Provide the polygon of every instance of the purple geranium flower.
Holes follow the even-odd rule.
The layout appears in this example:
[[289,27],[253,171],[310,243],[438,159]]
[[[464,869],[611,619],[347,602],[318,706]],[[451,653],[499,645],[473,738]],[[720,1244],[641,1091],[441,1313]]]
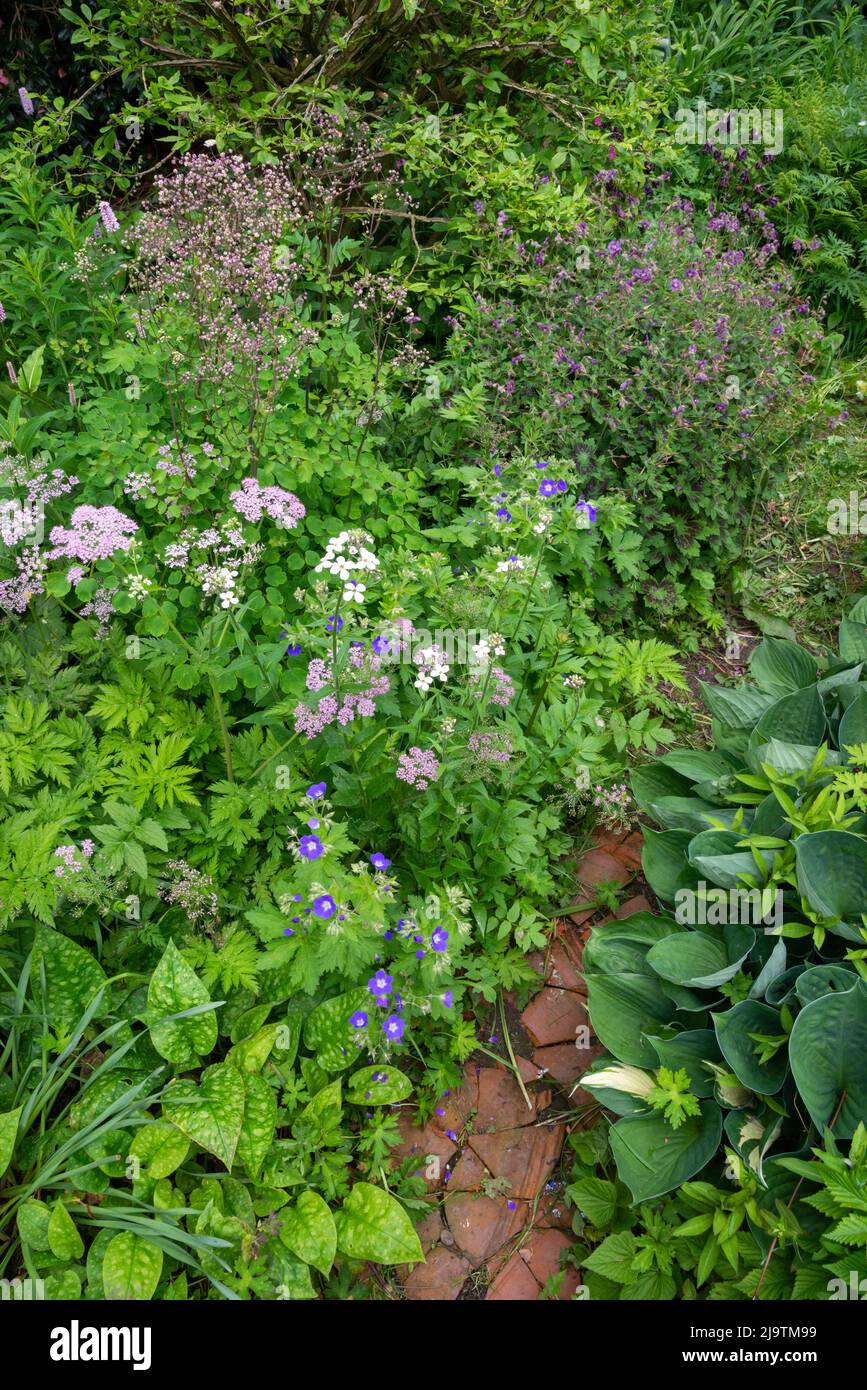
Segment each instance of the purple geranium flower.
[[333,899],[330,895],[321,895],[313,900],[313,911],[316,916],[326,920],[332,916],[336,910],[336,905]]
[[340,632],[343,626],[343,619],[338,615],[331,615],[326,624],[326,629],[329,633]]
[[368,1014],[360,1010],[351,1015],[349,1021],[350,1025],[355,1029],[360,1029],[366,1027],[368,1022]]
[[316,799],[324,795],[328,785],[324,782],[313,784],[307,789],[306,796],[311,799]]
[[369,991],[376,995],[386,994],[390,992],[393,984],[393,977],[389,975],[383,970],[379,970],[368,982],[367,986]]
[[323,844],[315,834],[305,836],[301,837],[299,844],[299,852],[303,858],[313,861],[321,857],[324,852]]
[[370,862],[376,870],[385,871],[390,867],[391,861],[380,852],[376,852],[370,856]]
[[556,492],[557,488],[556,482],[551,479],[544,479],[541,483],[538,490],[540,495],[546,498],[550,497]]
[[453,991],[449,990],[444,992],[441,997],[441,1001],[446,1008],[453,1008]]
[[447,944],[449,933],[440,926],[433,933],[431,939],[431,945],[434,951],[441,952],[447,949]]
[[403,1020],[391,1014],[382,1024],[382,1030],[390,1041],[400,1041],[404,1033],[405,1025]]

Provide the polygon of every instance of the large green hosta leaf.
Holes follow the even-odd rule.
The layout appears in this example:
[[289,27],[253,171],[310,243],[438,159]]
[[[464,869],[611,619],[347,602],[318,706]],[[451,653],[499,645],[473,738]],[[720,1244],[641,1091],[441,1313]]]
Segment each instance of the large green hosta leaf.
[[648,912],[638,912],[627,918],[605,924],[604,929],[593,930],[584,950],[584,968],[587,973],[621,974],[652,973],[646,965],[646,954],[651,945],[681,929],[673,918],[656,916]]
[[751,729],[766,711],[778,702],[778,697],[755,686],[745,685],[732,689],[716,685],[700,682],[703,697],[714,718],[731,730]]
[[629,1187],[634,1203],[646,1201],[678,1187],[701,1171],[713,1157],[720,1143],[722,1123],[719,1107],[712,1101],[704,1101],[701,1107],[701,1115],[689,1118],[675,1131],[660,1114],[632,1115],[620,1119],[610,1131],[611,1146],[621,1180]]
[[826,717],[823,702],[814,685],[793,694],[782,697],[769,709],[764,712],[755,727],[750,739],[751,747],[774,740],[786,743],[818,746],[823,741],[826,731]]
[[840,721],[838,733],[838,743],[841,749],[846,749],[852,746],[867,743],[867,691],[861,691],[849,705]]
[[757,684],[764,690],[781,695],[792,693],[815,683],[818,674],[815,662],[808,652],[790,640],[767,637],[756,647],[750,658],[750,672]]
[[655,894],[665,902],[673,902],[677,891],[682,888],[696,888],[700,877],[688,863],[688,850],[694,834],[686,830],[655,831],[645,828],[642,855],[642,866],[645,878]]
[[[704,878],[713,884],[727,889],[744,886],[744,877],[755,877],[760,884],[764,882],[752,853],[747,849],[736,848],[745,839],[745,833],[738,833],[726,830],[707,830],[694,837],[689,846],[688,855],[691,866]],[[760,852],[760,857],[767,867],[773,862],[774,853],[767,851]]]
[[200,1012],[184,1018],[169,1017],[211,1002],[208,991],[181,955],[171,939],[150,980],[147,998],[147,1015],[152,1043],[160,1054],[179,1068],[186,1069],[196,1065],[200,1056],[207,1055],[217,1044],[217,1024],[214,1011]]
[[858,925],[862,914],[867,914],[867,840],[848,831],[826,830],[799,835],[794,842],[799,890],[814,911],[821,915]]
[[658,980],[647,974],[621,974],[616,976],[599,974],[586,977],[588,993],[588,1008],[598,1039],[620,1060],[634,1066],[656,1066],[656,1055],[644,1034],[658,1031],[675,1016],[676,1006],[664,993]]
[[685,1069],[689,1075],[691,1092],[701,1098],[709,1098],[713,1095],[714,1081],[713,1075],[704,1064],[708,1062],[720,1062],[721,1056],[714,1031],[708,1029],[684,1030],[672,1038],[651,1037],[649,1040],[657,1055],[659,1065],[674,1071]]
[[760,1063],[757,1049],[758,1045],[753,1034],[765,1037],[784,1036],[784,1028],[778,1010],[749,998],[737,1004],[726,1012],[712,1016],[720,1049],[733,1072],[744,1086],[759,1094],[774,1094],[782,1087],[788,1068],[787,1050],[785,1040],[767,1063]]
[[833,1131],[841,1139],[851,1138],[859,1122],[867,1116],[867,983],[859,979],[850,990],[843,992],[828,992],[804,1007],[795,1021],[790,1040],[789,1052],[794,1080],[813,1121],[819,1130],[830,1124],[842,1100],[842,1106]]
[[657,943],[648,951],[647,962],[663,979],[688,988],[706,989],[717,988],[735,975],[755,943],[756,935],[754,930],[746,925],[730,924],[707,932],[698,930],[682,932]]
[[864,622],[854,621],[850,618],[842,620],[839,630],[839,648],[841,656],[845,661],[856,662],[867,660],[867,626]]

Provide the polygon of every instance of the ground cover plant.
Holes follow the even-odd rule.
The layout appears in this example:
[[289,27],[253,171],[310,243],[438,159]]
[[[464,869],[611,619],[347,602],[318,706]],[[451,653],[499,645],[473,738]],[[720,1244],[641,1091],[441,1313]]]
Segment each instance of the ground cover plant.
[[[474,1066],[503,1065],[527,1098],[513,1015],[540,991],[566,915],[616,907],[620,881],[582,882],[578,852],[599,836],[641,829],[647,908],[594,927],[581,949],[590,1025],[604,1053],[581,1069],[586,1101],[554,1116],[569,1132],[562,1175],[573,1213],[566,1263],[591,1299],[826,1299],[863,1277],[867,995],[867,695],[861,499],[864,399],[859,98],[866,26],[855,10],[770,4],[744,15],[679,4],[477,6],[331,4],[173,5],[137,0],[16,14],[0,62],[0,363],[0,1277],[50,1300],[304,1300],[390,1297],[428,1251],[432,1156],[406,1139],[438,1116],[456,1146],[448,1104]],[[787,134],[778,154],[757,140],[682,142],[678,111],[702,100],[782,110]],[[750,630],[749,683],[711,683],[707,666],[735,658]],[[509,1182],[486,1174],[480,1196],[513,1213]]]

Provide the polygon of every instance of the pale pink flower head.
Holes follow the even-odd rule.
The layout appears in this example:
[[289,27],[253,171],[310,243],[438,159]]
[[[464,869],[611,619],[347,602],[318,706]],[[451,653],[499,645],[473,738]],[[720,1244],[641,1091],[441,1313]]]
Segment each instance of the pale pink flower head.
[[95,507],[83,504],[73,511],[69,527],[58,526],[51,529],[50,538],[53,548],[49,553],[49,559],[64,558],[75,559],[89,563],[108,558],[117,551],[128,551],[132,543],[132,536],[138,529],[137,523],[111,506]]

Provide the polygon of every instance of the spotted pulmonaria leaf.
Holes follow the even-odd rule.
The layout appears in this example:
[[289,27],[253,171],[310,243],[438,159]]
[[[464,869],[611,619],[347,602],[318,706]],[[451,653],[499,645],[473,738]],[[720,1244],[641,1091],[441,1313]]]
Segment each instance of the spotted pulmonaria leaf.
[[167,1018],[200,1005],[211,1003],[208,991],[181,955],[174,943],[170,941],[151,978],[147,999],[147,1015],[153,1045],[160,1054],[180,1069],[195,1066],[199,1057],[209,1054],[217,1042],[217,1025],[214,1010],[183,1018]]
[[337,1233],[334,1218],[327,1204],[319,1194],[312,1190],[301,1193],[296,1204],[287,1212],[281,1212],[280,1240],[292,1253],[327,1276],[333,1263],[337,1245]]
[[46,1301],[75,1301],[81,1298],[81,1280],[73,1269],[67,1269],[48,1276],[45,1280],[44,1291]]
[[53,1207],[49,1222],[47,1234],[51,1251],[59,1259],[64,1261],[80,1259],[84,1252],[84,1243],[67,1209],[58,1198]]
[[356,989],[328,1000],[313,1011],[306,1020],[303,1033],[305,1045],[314,1052],[319,1065],[327,1071],[340,1071],[351,1065],[358,1058],[359,1044],[366,1039],[368,1028],[355,1029],[349,1021],[351,1017],[366,1013],[371,1023],[376,1023],[376,1011],[370,993],[364,989]]
[[127,1232],[122,1232],[111,1239],[106,1248],[102,1268],[102,1279],[106,1299],[110,1301],[146,1301],[152,1298],[162,1273],[163,1253],[161,1249],[146,1238]]
[[237,1146],[237,1156],[250,1178],[256,1180],[273,1138],[277,1119],[277,1105],[273,1089],[263,1077],[249,1072],[240,1072],[245,1092],[243,1120]]
[[15,1109],[0,1115],[0,1177],[5,1173],[11,1162],[17,1137],[18,1122],[23,1109],[23,1105]]
[[78,1021],[101,987],[107,983],[107,978],[102,968],[91,953],[57,931],[41,926],[36,931],[32,953],[30,975],[34,997],[38,1006],[44,1010],[53,1028],[69,1029]]
[[394,1066],[384,1064],[379,1066],[365,1068],[353,1074],[350,1080],[346,1098],[352,1104],[369,1106],[390,1104],[404,1100],[411,1094],[413,1087],[411,1080]]
[[138,1159],[143,1175],[157,1181],[166,1178],[178,1168],[186,1159],[190,1146],[189,1139],[174,1125],[162,1120],[155,1120],[137,1129],[129,1150],[130,1157]]
[[244,1075],[233,1066],[225,1063],[206,1068],[202,1073],[200,1086],[190,1080],[175,1081],[167,1090],[164,1101],[164,1116],[194,1142],[219,1159],[227,1169],[231,1168],[238,1144],[244,1116],[245,1096]]
[[424,1255],[417,1235],[406,1211],[396,1199],[379,1187],[363,1182],[356,1182],[336,1217],[338,1249],[350,1258],[390,1265],[424,1261]]
[[48,1251],[50,1247],[48,1234],[51,1212],[46,1203],[36,1199],[28,1199],[19,1208],[16,1220],[21,1241],[32,1249],[42,1251]]

